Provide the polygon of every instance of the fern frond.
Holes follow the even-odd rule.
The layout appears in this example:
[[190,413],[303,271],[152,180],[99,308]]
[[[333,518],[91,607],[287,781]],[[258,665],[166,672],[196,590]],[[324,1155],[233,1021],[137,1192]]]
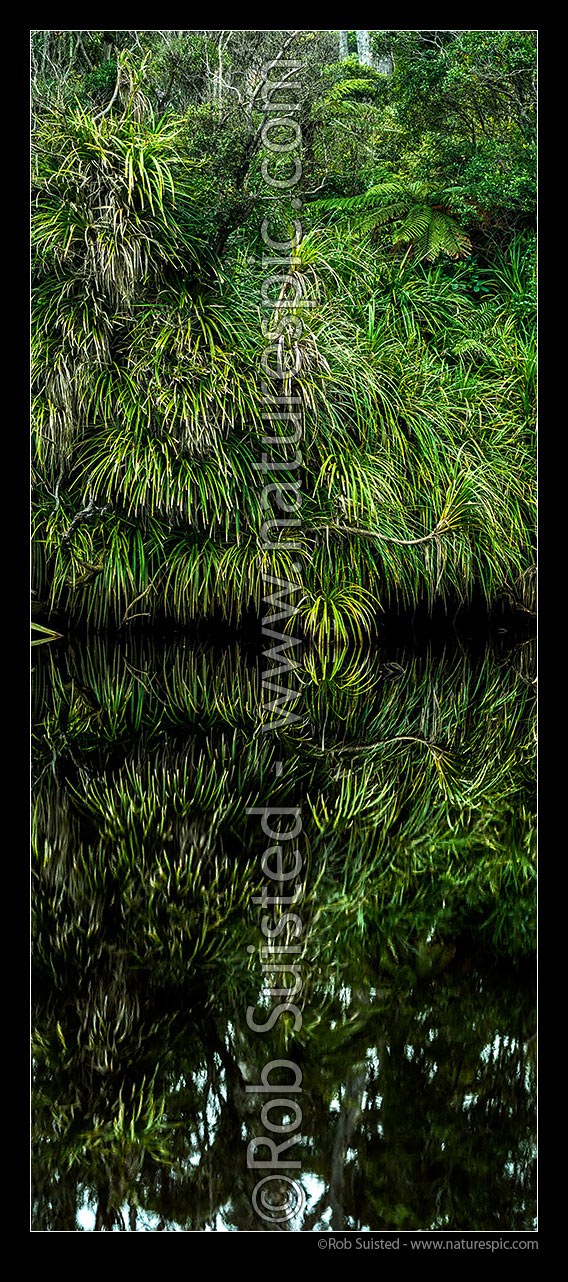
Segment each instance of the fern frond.
[[467,256],[471,251],[471,240],[449,212],[456,189],[440,192],[430,189],[423,183],[390,179],[374,185],[364,193],[355,197],[327,199],[316,202],[312,208],[356,225],[362,232],[403,219],[402,225],[393,236],[393,245],[409,244],[418,258],[433,261],[443,253],[454,259]]

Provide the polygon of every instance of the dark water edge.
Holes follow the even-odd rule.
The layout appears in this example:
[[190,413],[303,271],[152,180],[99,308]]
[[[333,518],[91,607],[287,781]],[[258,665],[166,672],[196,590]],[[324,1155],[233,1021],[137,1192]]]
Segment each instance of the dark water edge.
[[[534,650],[530,622],[502,611],[488,619],[478,612],[458,616],[451,631],[434,615],[386,620],[377,642],[358,657],[361,681],[305,690],[306,725],[267,736],[259,728],[262,664],[258,624],[246,621],[235,638],[218,620],[188,632],[84,639],[79,633],[34,653],[34,1013],[33,1231],[124,1231],[535,1230],[535,1014],[533,702]],[[302,856],[300,1028],[288,1010],[263,1033],[249,1027],[284,998],[261,997],[267,935],[252,897],[266,887],[261,861],[267,842],[245,807],[272,803],[302,808]],[[254,1209],[255,1186],[268,1175],[272,1208],[287,1194],[270,1169],[246,1164],[269,1155],[270,1121],[296,1137],[285,1177],[297,1179],[306,1200],[300,1212],[283,1223]],[[272,1059],[296,1066],[271,1070],[284,1103],[260,1117],[267,1095],[251,1091]],[[286,1089],[294,1072],[301,1073],[301,1126]],[[292,989],[298,977],[292,971],[270,982]]]
[[[413,607],[385,611],[377,616],[374,636],[362,640],[362,645],[395,644],[415,648],[431,641],[448,643],[455,638],[476,648],[493,642],[503,634],[519,640],[536,635],[536,616],[533,612],[514,607],[503,597],[489,605],[482,593],[474,593],[471,600],[466,603],[454,600],[421,603]],[[116,639],[132,634],[164,640],[192,636],[204,642],[214,643],[219,640],[228,645],[239,644],[261,651],[262,646],[261,623],[253,602],[237,623],[228,621],[220,607],[185,627],[164,616],[146,624],[141,619],[120,628],[109,627],[98,632],[83,622],[68,618],[62,610],[49,611],[39,602],[32,606],[34,620],[60,632],[64,640],[80,639],[86,645],[90,637],[98,635]]]

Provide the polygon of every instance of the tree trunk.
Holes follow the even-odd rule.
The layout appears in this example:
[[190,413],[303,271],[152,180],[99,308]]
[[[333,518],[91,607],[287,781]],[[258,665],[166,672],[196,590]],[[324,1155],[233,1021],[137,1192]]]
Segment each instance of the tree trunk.
[[361,65],[372,67],[372,58],[370,36],[369,31],[356,31],[357,40],[358,60]]
[[381,75],[389,76],[393,74],[394,68],[394,60],[391,52],[388,53],[377,58],[376,69]]
[[346,1226],[344,1199],[345,1168],[347,1152],[361,1116],[363,1095],[367,1080],[367,1064],[363,1063],[354,1066],[353,1070],[345,1085],[345,1090],[337,1123],[332,1154],[329,1202],[331,1209],[331,1228],[341,1232]]
[[339,58],[341,62],[347,59],[349,55],[348,42],[348,31],[339,31]]

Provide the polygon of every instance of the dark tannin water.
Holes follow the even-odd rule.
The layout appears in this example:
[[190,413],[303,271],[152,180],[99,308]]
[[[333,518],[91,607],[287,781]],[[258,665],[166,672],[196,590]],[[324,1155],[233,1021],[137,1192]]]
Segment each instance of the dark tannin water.
[[462,641],[405,649],[400,638],[364,653],[304,650],[294,656],[296,697],[281,705],[297,718],[275,717],[264,659],[254,647],[176,636],[159,643],[144,637],[43,646],[34,655],[34,1035],[33,1166],[35,1231],[534,1230],[535,1058],[534,646],[530,638],[465,648]]

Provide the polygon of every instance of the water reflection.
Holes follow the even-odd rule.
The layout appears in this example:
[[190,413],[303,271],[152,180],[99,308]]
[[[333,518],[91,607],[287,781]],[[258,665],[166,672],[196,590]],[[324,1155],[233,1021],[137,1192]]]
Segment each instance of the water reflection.
[[[141,639],[113,645],[97,640],[38,658],[35,672],[34,1115],[34,1230],[39,1231],[310,1231],[330,1229],[531,1229],[534,1225],[534,953],[533,688],[530,645],[504,661],[491,650],[473,661],[462,654],[336,656],[303,655],[299,721],[276,735],[264,733],[259,661],[236,648],[220,651],[179,643],[157,646]],[[261,1034],[250,1023],[267,1024],[265,928],[261,929],[266,837],[247,807],[302,807],[302,932],[289,922],[278,943],[294,945],[301,1027],[288,1010]],[[262,1220],[252,1207],[253,1189],[265,1175],[263,1140],[280,1136],[267,1122],[295,1137],[288,1154],[301,1165],[283,1171],[304,1189],[302,1211],[285,1222]],[[290,1091],[291,1067],[271,1069],[285,1103],[262,1113],[268,1094],[252,1091],[270,1060],[286,1060],[301,1072],[301,1094]],[[290,1186],[274,1180],[266,1194],[276,1204]]]

